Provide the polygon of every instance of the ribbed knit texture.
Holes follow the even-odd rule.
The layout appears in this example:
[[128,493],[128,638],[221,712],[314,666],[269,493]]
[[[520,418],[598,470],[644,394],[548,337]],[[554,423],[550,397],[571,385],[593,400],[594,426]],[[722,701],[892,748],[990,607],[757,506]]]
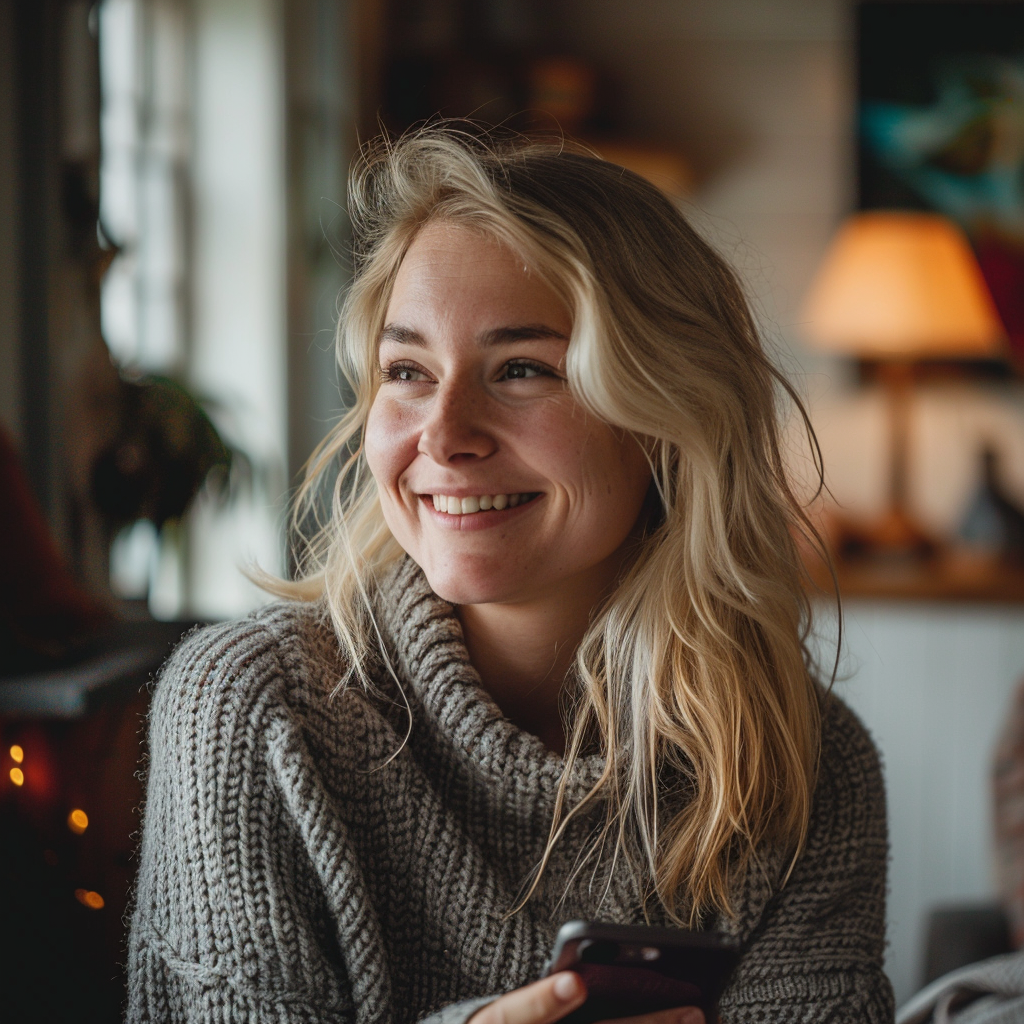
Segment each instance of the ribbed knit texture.
[[[412,708],[413,732],[396,757],[408,720],[396,686],[382,666],[375,673],[380,693],[339,686],[346,674],[336,639],[320,605],[276,604],[243,620],[195,632],[180,645],[163,671],[152,702],[147,800],[130,946],[128,1021],[312,1024],[462,1023],[480,1004],[480,997],[507,991],[538,978],[560,923],[577,917],[636,924],[644,920],[637,883],[621,864],[609,877],[588,867],[564,890],[601,809],[579,820],[559,846],[535,894],[520,913],[507,914],[544,848],[563,761],[505,719],[479,684],[451,606],[434,596],[416,565],[406,561],[390,576],[379,602],[386,649]],[[736,895],[737,918],[717,925],[741,936],[747,950],[721,1008],[725,1022],[891,1022],[892,992],[882,969],[887,844],[883,787],[876,753],[861,725],[836,698],[825,700],[822,762],[807,847],[785,887],[780,888],[785,858],[765,850],[763,872],[752,872]],[[570,784],[570,799],[581,795],[597,776],[601,762],[595,755],[579,763]]]

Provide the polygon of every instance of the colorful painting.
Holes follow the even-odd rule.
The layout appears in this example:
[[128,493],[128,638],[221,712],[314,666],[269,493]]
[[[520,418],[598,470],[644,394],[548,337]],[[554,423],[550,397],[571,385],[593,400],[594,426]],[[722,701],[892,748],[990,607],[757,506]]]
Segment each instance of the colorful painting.
[[1024,372],[1024,2],[862,2],[858,7],[859,50],[859,195],[861,208],[917,208],[938,211],[958,222],[971,240],[1008,334],[1012,356],[1019,372]]

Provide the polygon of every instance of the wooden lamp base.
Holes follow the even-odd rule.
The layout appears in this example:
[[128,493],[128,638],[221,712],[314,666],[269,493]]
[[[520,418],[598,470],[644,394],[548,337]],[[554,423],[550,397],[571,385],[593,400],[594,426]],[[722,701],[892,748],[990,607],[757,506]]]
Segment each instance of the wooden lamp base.
[[903,507],[894,504],[877,520],[866,522],[837,521],[834,525],[835,548],[840,558],[846,560],[923,561],[935,557],[942,548],[942,543],[923,529]]
[[926,560],[936,555],[943,545],[919,525],[908,509],[908,458],[909,408],[914,379],[914,366],[909,360],[895,360],[881,364],[879,378],[886,396],[889,416],[890,452],[889,508],[877,521],[866,523],[839,522],[834,537],[836,549],[841,558],[878,559],[887,561]]

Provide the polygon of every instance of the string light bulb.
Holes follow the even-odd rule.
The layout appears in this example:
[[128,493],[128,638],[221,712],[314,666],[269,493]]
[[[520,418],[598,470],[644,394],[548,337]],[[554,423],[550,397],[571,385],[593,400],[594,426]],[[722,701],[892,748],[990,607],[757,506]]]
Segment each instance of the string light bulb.
[[93,910],[98,910],[103,908],[105,904],[103,897],[97,892],[80,888],[75,890],[74,894],[77,900],[85,906]]
[[22,786],[24,782],[24,773],[20,768],[15,767],[10,770],[9,776],[12,782],[15,786]]
[[21,764],[24,758],[24,753],[23,748],[19,745],[15,744],[10,747],[9,752],[10,758],[17,764]]
[[87,815],[83,810],[76,808],[69,813],[67,821],[68,828],[77,835],[81,835],[87,828],[89,824],[89,819]]

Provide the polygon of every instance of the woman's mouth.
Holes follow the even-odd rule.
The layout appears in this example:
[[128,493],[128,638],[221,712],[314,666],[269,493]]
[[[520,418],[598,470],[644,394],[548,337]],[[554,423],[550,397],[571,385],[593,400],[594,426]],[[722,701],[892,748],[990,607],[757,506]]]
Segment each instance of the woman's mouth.
[[431,495],[434,507],[436,511],[455,516],[476,514],[481,512],[498,511],[528,503],[538,497],[541,492],[523,492],[519,493],[458,497],[440,494]]

